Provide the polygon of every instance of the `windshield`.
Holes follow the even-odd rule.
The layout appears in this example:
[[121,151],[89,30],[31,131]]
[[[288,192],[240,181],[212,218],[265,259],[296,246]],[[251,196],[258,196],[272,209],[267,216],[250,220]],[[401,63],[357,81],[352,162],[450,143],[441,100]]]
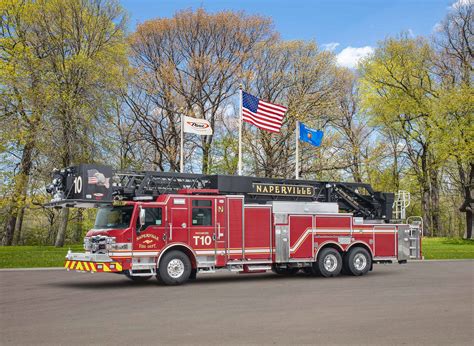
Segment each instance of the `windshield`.
[[99,208],[96,218],[94,229],[124,229],[130,226],[130,223],[134,206],[122,206],[120,207],[107,207]]

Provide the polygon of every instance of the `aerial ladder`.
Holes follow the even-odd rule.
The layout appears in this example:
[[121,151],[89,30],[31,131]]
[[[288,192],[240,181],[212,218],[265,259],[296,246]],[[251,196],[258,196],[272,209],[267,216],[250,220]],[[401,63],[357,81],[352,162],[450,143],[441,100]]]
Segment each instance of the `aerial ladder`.
[[[142,171],[115,171],[111,167],[88,164],[81,165],[53,171],[53,183],[47,187],[48,192],[53,194],[53,199],[48,205],[54,207],[94,207],[99,204],[110,203],[115,200],[152,200],[162,194],[174,193],[186,189],[203,190],[216,189],[222,194],[237,195],[244,195],[246,202],[265,204],[269,201],[287,200],[302,201],[334,202],[338,204],[341,211],[350,212],[357,216],[372,220],[381,220],[381,222],[391,222],[394,202],[394,194],[390,193],[374,191],[370,184],[350,182],[321,181],[222,175],[214,175],[170,172]],[[91,185],[86,182],[93,183],[94,191],[88,190]],[[280,190],[280,186],[288,187]],[[293,191],[291,186],[298,190]],[[98,187],[102,189],[97,192]],[[301,191],[305,193],[295,193]]]

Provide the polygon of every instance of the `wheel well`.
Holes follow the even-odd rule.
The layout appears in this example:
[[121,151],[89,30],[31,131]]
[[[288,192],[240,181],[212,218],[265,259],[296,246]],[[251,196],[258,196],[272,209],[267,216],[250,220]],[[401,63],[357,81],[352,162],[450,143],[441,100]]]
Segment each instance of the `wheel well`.
[[338,251],[341,255],[342,256],[344,252],[343,251],[341,247],[335,243],[327,243],[318,249],[318,250],[316,254],[315,260],[317,259],[317,255],[318,257],[320,251],[326,248],[332,248]]
[[350,245],[349,248],[346,249],[345,253],[347,253],[354,248],[359,247],[364,248],[368,252],[371,257],[372,260],[373,258],[372,250],[366,244],[362,243],[354,243]]
[[195,269],[197,268],[197,262],[194,254],[193,251],[185,246],[181,245],[174,245],[164,250],[160,255],[158,259],[157,265],[159,268],[159,263],[163,255],[173,250],[180,251],[187,255],[191,262],[192,268]]

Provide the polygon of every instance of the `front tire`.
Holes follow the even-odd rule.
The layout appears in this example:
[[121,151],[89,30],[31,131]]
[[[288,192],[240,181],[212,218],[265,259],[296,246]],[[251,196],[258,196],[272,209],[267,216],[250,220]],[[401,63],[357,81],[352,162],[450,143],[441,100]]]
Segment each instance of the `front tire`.
[[326,248],[321,250],[318,256],[317,261],[313,265],[313,270],[315,274],[325,277],[334,277],[340,274],[342,267],[342,258],[339,252],[332,248]]
[[167,285],[179,285],[185,283],[189,278],[191,274],[192,268],[191,262],[186,254],[180,251],[170,251],[164,255],[160,262],[158,270],[158,277],[160,281]]
[[350,250],[348,254],[346,254],[344,260],[344,264],[349,275],[358,276],[365,275],[370,269],[372,265],[372,259],[368,251],[361,247],[355,247]]

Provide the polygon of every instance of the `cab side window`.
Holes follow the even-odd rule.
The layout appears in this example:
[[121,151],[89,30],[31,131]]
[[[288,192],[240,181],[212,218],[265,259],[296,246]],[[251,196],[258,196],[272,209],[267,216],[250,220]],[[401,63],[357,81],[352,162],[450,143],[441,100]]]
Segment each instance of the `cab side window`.
[[[162,224],[162,208],[143,208],[145,211],[145,223],[142,227],[141,229],[144,230],[148,227],[151,226],[161,226]],[[138,218],[137,223],[137,229],[140,228],[140,222]]]
[[192,200],[192,226],[212,226],[212,200]]

